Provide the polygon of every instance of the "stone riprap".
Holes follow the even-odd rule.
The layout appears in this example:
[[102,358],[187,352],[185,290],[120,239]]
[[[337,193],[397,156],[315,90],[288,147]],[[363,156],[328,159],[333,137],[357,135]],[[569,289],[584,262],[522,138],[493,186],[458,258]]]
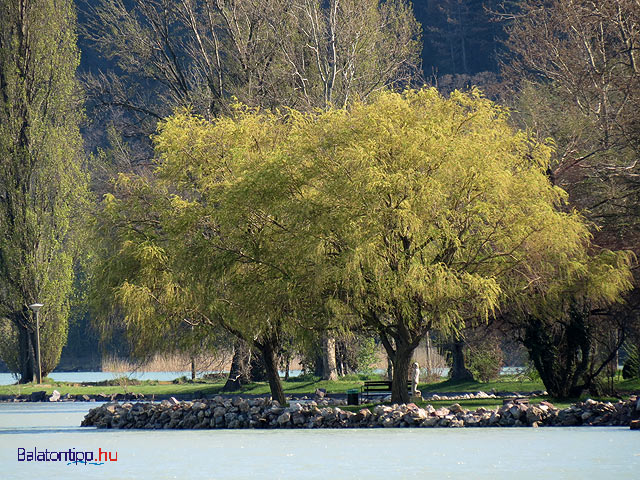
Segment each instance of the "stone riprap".
[[501,407],[495,410],[480,408],[474,411],[465,410],[458,404],[436,409],[429,405],[422,409],[415,404],[391,405],[378,405],[371,410],[364,408],[356,412],[347,411],[337,407],[321,407],[314,401],[294,403],[285,408],[269,398],[216,398],[207,400],[181,402],[165,400],[159,403],[109,403],[93,409],[84,418],[81,426],[93,426],[101,428],[142,429],[289,428],[362,428],[385,427],[471,427],[554,426],[597,426],[628,425],[640,415],[637,398],[614,404],[587,400],[561,410],[546,402],[530,405],[524,401],[508,401]]
[[[477,392],[455,393],[429,393],[425,394],[420,392],[422,399],[427,402],[432,401],[436,401],[440,402],[445,401],[449,401],[454,402],[475,399],[481,399],[530,398],[549,395],[546,391],[520,392],[508,392],[488,393],[481,391]],[[382,395],[378,396],[370,395],[371,399],[381,402],[391,402],[391,395]]]
[[548,395],[547,391],[519,392],[510,392],[490,393],[486,393],[482,391],[477,392],[459,393],[444,393],[422,394],[422,398],[426,401],[455,401],[475,399],[496,399],[508,397],[511,398],[531,398]]

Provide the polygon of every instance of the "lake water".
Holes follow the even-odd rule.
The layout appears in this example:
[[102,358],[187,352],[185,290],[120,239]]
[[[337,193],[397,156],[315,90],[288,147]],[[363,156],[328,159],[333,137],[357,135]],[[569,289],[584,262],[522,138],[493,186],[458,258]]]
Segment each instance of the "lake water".
[[[47,376],[55,381],[81,383],[82,382],[96,382],[112,380],[116,378],[125,376],[133,379],[142,380],[148,380],[171,381],[179,377],[184,376],[191,378],[191,371],[159,372],[133,371],[135,372],[52,372]],[[9,373],[0,373],[0,385],[10,385],[16,383],[16,377]],[[515,374],[522,371],[522,367],[503,367],[501,374]],[[296,376],[300,374],[301,370],[291,370],[289,376]],[[444,369],[441,375],[446,376],[448,373],[448,369]],[[379,369],[376,373],[387,373]],[[284,371],[280,374],[284,377]]]
[[[69,403],[47,404],[22,403],[18,404],[0,404],[0,478],[5,479],[42,478],[87,479],[262,479],[411,479],[514,479],[637,479],[640,471],[640,432],[630,431],[628,427],[554,428],[413,429],[281,430],[186,430],[157,431],[105,430],[78,427],[82,418],[95,403]],[[98,465],[60,462],[18,462],[18,448],[28,451],[105,451],[117,456],[117,460]]]
[[[191,378],[191,372],[143,372],[52,372],[48,374],[48,377],[56,381],[77,383],[86,382],[98,382],[111,380],[125,376],[133,379],[142,380],[151,380],[170,381],[182,376],[186,376],[187,378]],[[16,382],[16,378],[11,373],[0,373],[0,385],[9,385]]]
[[[164,371],[160,372],[142,371],[134,371],[130,372],[51,372],[47,376],[55,381],[76,383],[89,382],[98,382],[112,380],[121,377],[126,377],[138,380],[148,380],[171,381],[177,378],[184,376],[191,378],[191,371],[180,371],[170,372]],[[16,383],[17,379],[11,373],[0,373],[0,385],[10,385]],[[299,370],[290,371],[290,376],[296,376],[300,374]],[[203,372],[198,372],[199,377]],[[210,372],[214,374],[219,372]],[[280,373],[284,376],[284,372]]]

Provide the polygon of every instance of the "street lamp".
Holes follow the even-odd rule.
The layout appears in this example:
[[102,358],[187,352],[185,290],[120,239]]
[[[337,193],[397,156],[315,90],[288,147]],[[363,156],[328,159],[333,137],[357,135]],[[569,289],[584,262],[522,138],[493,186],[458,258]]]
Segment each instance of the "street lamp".
[[38,384],[42,384],[41,367],[40,342],[39,337],[39,309],[44,305],[39,303],[35,303],[29,306],[36,314],[36,349],[37,363],[38,367],[37,374]]

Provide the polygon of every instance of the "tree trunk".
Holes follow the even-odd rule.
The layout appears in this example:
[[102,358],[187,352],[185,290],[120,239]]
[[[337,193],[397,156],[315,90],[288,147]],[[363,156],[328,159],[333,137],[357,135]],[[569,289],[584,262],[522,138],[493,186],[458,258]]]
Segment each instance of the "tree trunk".
[[431,378],[432,374],[433,374],[432,369],[433,371],[432,360],[433,357],[432,352],[432,346],[429,332],[427,332],[426,337],[425,345],[426,351],[426,366],[425,364],[426,370],[427,378]]
[[336,353],[335,338],[327,334],[323,338],[323,380],[337,380],[336,357]]
[[288,354],[287,354],[285,358],[284,368],[285,370],[285,374],[284,381],[289,381],[290,377],[291,356],[292,355]]
[[270,387],[272,398],[277,401],[281,405],[285,405],[286,401],[279,375],[276,351],[275,347],[271,343],[267,342],[263,344],[257,345],[260,350],[265,367]]
[[191,360],[191,378],[193,382],[196,378],[196,372],[195,361],[195,357],[192,356],[190,360]]
[[245,384],[249,383],[250,379],[249,373],[250,371],[250,360],[251,350],[246,342],[238,338],[234,343],[234,352],[229,375],[227,380],[221,391],[234,391],[238,390]]
[[35,371],[36,373],[35,361],[34,346],[32,340],[32,336],[28,329],[19,322],[14,322],[18,329],[19,343],[19,358],[18,356],[20,378],[19,383],[27,383],[35,381]]
[[410,398],[408,389],[409,371],[414,349],[410,349],[397,349],[392,358],[393,366],[392,389],[392,397],[391,401],[394,403],[403,404],[409,403]]
[[529,317],[524,332],[523,344],[527,349],[536,369],[539,374],[547,392],[553,397],[561,399],[578,397],[584,390],[590,388],[594,375],[589,373],[589,367],[592,361],[591,351],[592,345],[592,340],[587,323],[588,317],[588,307],[584,306],[573,305],[570,309],[566,323],[557,322],[553,327],[535,317]]
[[313,365],[314,369],[313,372],[314,376],[319,377],[323,377],[324,375],[324,363],[323,359],[324,355],[320,352],[316,357],[314,362]]
[[[34,381],[38,381],[40,379],[39,383],[41,383],[41,380],[44,379],[49,372],[44,367],[42,361],[42,355],[40,355],[40,362],[38,362],[38,348],[42,349],[42,344],[40,343],[36,333],[34,330],[34,332],[30,332],[31,342],[33,349],[34,375]],[[40,353],[43,351],[41,349]]]
[[460,46],[462,61],[462,67],[463,73],[468,73],[469,71],[467,63],[467,57],[465,39],[465,28],[464,17],[461,10],[462,5],[459,1],[457,5],[458,13],[458,30],[459,34]]
[[388,357],[391,361],[393,370],[391,380],[391,388],[392,392],[391,399],[392,403],[405,404],[409,403],[410,397],[408,385],[410,365],[415,350],[423,337],[414,333],[409,330],[404,322],[399,322],[400,327],[391,334],[383,329],[379,330],[380,338],[385,349]]
[[465,367],[464,346],[464,341],[461,339],[456,339],[452,345],[452,359],[453,361],[450,379],[454,381],[473,381],[473,374]]
[[[261,382],[268,381],[268,375],[261,352],[257,353],[252,350],[250,358],[250,365],[249,374],[251,382]],[[276,354],[276,360],[278,358]]]

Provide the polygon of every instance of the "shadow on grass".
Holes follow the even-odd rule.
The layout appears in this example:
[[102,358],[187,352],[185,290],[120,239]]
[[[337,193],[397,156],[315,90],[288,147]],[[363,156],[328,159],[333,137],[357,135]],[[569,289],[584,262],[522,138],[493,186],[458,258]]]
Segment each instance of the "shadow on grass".
[[523,392],[540,391],[545,389],[541,381],[532,381],[526,378],[515,376],[503,376],[496,380],[488,382],[480,382],[472,380],[459,381],[447,380],[440,382],[419,385],[419,389],[424,393],[447,393],[474,392],[483,391],[487,393],[492,391],[499,392],[514,392],[518,391]]

